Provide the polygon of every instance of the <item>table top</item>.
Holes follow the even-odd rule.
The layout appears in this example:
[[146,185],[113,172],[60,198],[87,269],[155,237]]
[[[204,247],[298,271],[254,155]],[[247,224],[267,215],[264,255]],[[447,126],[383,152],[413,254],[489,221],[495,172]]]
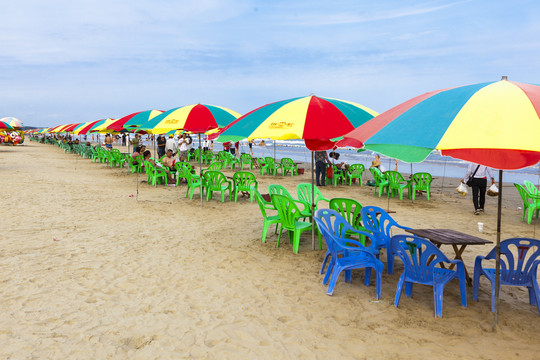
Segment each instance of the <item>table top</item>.
[[455,245],[477,245],[490,244],[494,242],[474,236],[450,229],[408,229],[407,232],[411,233],[430,240],[431,241],[436,244]]

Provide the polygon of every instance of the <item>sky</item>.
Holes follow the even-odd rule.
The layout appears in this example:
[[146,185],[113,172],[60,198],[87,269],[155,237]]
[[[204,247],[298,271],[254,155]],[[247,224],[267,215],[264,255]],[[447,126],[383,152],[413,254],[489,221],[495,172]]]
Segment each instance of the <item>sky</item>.
[[0,117],[11,116],[18,118],[28,126],[43,127],[121,117],[134,112],[151,109],[165,110],[189,104],[202,103],[223,106],[244,114],[262,105],[280,100],[312,94],[357,102],[378,112],[383,112],[413,97],[432,90],[498,80],[505,74],[513,81],[540,84],[540,0],[463,0],[459,1],[357,0],[268,0],[264,1],[216,0],[89,0],[18,0],[0,2]]

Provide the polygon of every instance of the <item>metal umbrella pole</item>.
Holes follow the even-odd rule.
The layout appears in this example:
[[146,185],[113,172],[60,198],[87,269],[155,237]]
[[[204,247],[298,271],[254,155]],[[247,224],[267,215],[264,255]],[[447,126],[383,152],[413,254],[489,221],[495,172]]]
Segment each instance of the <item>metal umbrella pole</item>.
[[201,207],[203,207],[203,193],[202,195],[203,189],[203,182],[202,165],[201,161],[202,157],[201,140],[201,135],[202,134],[198,133],[198,140],[199,156],[199,160],[200,180],[200,193]]
[[499,188],[497,218],[497,232],[496,255],[495,280],[495,302],[494,323],[493,328],[497,327],[498,320],[500,289],[500,244],[501,238],[502,200],[503,178],[503,170],[499,170]]
[[311,202],[311,207],[312,207],[311,211],[312,215],[311,219],[312,227],[312,250],[315,250],[315,233],[314,235],[315,230],[314,221],[313,219],[315,206],[314,201],[314,187],[315,189],[314,180],[314,153],[315,152],[311,151],[311,165],[312,181]]

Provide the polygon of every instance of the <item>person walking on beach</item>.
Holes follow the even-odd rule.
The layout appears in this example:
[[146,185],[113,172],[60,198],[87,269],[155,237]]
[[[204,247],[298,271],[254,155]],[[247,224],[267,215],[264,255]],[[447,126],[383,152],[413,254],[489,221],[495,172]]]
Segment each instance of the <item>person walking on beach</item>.
[[125,146],[126,146],[126,133],[123,133],[122,136],[122,145]]
[[253,140],[249,140],[248,142],[249,150],[249,155],[253,156],[253,145],[254,141]]
[[326,163],[330,164],[331,163],[326,152],[327,151],[315,151],[314,154],[315,163],[316,171],[316,185],[319,186],[325,186],[326,174]]
[[139,146],[139,135],[137,134],[136,133],[134,139],[131,140],[132,147],[135,148]]
[[473,163],[470,163],[464,178],[460,181],[466,185],[468,179],[472,176],[472,185],[471,183],[472,190],[474,209],[475,207],[474,214],[477,215],[484,212],[485,197],[487,185],[487,174],[491,179],[493,184],[495,184],[495,180],[492,173],[491,169],[487,168],[486,166]]

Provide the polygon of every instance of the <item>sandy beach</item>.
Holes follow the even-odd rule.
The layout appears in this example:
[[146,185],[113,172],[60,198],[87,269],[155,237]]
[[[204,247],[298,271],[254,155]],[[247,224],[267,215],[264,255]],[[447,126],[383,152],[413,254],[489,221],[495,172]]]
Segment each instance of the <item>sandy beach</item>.
[[[467,308],[460,306],[458,281],[453,281],[445,287],[443,318],[434,319],[432,287],[415,286],[412,298],[402,297],[399,309],[393,305],[397,282],[403,268],[398,258],[393,276],[384,272],[380,302],[375,299],[375,285],[363,286],[363,270],[354,271],[352,285],[339,280],[333,296],[328,296],[319,271],[325,250],[311,251],[311,233],[302,234],[299,254],[295,255],[285,236],[279,248],[275,247],[277,237],[269,232],[266,243],[261,242],[262,218],[257,204],[241,197],[238,202],[219,203],[216,196],[201,208],[197,190],[193,201],[185,198],[185,187],[148,186],[145,174],[130,174],[127,169],[111,168],[51,146],[28,141],[21,147],[0,146],[0,184],[4,193],[1,214],[3,234],[0,244],[0,359],[424,359],[538,359],[540,322],[537,308],[530,305],[524,288],[502,287],[499,326],[492,331],[491,288],[485,277],[481,282],[479,303],[471,300],[472,288],[467,288]],[[455,192],[457,179],[437,179],[430,202],[421,196],[414,201],[374,196],[372,187],[327,186],[321,189],[326,197],[351,197],[366,205],[376,205],[396,211],[392,216],[402,225],[419,228],[450,228],[496,241],[496,198],[487,197],[486,214],[474,217],[470,195],[464,198]],[[510,183],[503,190],[503,237],[538,237],[535,225],[521,222],[521,199]],[[284,184],[294,195],[297,183],[312,181],[309,171],[296,177],[261,176],[256,171],[260,191],[265,194],[270,183]],[[476,255],[486,255],[493,245],[467,247],[463,257],[472,275]],[[478,233],[478,221],[484,222],[484,233]],[[451,248],[442,248],[450,258]]]

